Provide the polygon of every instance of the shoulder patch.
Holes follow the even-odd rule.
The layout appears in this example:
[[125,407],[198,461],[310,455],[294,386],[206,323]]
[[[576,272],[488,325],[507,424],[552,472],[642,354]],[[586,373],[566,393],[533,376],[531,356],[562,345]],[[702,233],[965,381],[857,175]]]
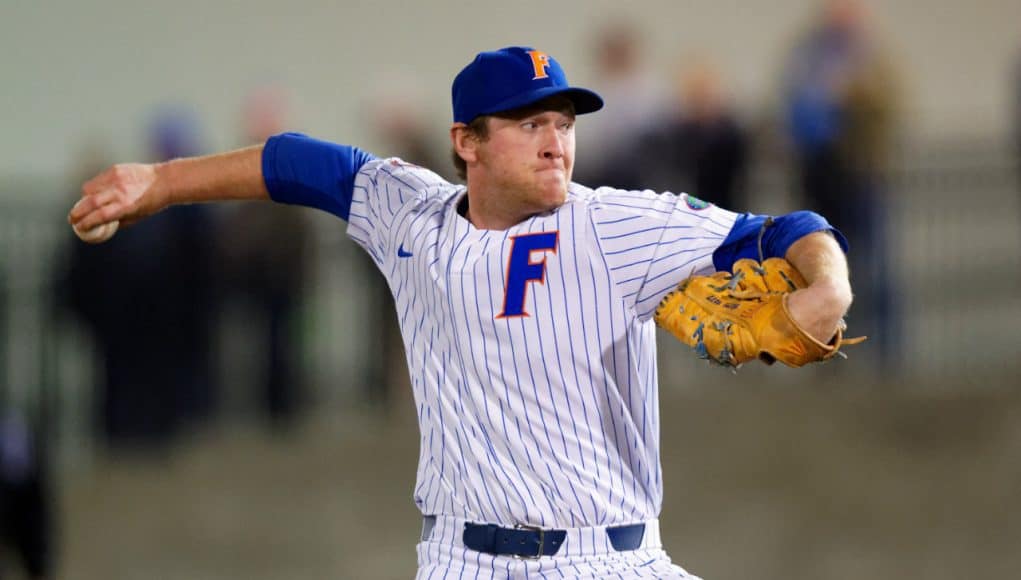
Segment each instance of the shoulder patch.
[[687,205],[690,209],[695,210],[701,210],[706,208],[710,206],[710,203],[693,196],[684,193],[684,198]]
[[390,166],[399,167],[420,168],[420,166],[414,164],[403,160],[399,158],[394,157],[389,159]]

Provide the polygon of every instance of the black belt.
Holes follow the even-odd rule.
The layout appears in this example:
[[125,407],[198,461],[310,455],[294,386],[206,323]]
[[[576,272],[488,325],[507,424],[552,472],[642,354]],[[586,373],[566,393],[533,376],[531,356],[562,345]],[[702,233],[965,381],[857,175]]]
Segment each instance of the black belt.
[[[536,558],[555,555],[563,544],[567,534],[567,530],[549,529],[523,525],[519,525],[514,528],[505,528],[492,524],[483,524],[465,523],[463,537],[464,547],[481,552],[496,555],[507,555],[523,558]],[[645,530],[645,524],[639,524],[611,527],[606,528],[607,535],[613,548],[618,551],[629,551],[637,549],[641,544]]]

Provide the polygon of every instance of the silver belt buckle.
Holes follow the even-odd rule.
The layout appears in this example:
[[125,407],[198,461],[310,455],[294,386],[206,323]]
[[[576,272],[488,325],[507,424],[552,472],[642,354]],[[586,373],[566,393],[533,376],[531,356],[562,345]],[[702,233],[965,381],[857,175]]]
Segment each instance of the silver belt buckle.
[[513,555],[513,558],[521,560],[539,560],[543,555],[545,536],[545,532],[543,528],[536,526],[525,524],[516,524],[514,529],[523,530],[529,530],[539,532],[539,544],[536,556],[518,555]]

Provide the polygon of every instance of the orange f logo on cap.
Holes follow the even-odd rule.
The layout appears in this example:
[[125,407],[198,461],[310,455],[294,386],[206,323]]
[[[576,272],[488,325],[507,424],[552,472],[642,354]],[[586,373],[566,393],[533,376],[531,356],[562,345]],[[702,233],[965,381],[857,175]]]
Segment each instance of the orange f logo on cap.
[[527,52],[531,58],[535,75],[532,80],[536,80],[549,77],[545,69],[549,66],[549,56],[544,52],[536,50],[531,50]]

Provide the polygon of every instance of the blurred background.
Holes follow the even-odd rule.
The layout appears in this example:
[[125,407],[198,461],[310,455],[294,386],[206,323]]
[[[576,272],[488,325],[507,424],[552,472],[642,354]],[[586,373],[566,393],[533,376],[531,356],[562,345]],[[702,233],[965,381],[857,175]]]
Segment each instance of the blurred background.
[[902,2],[851,0],[708,1],[328,2],[92,0],[78,3],[7,0],[0,16],[0,577],[35,579],[413,578],[420,519],[411,497],[419,443],[400,341],[385,284],[334,217],[294,208],[245,205],[175,207],[97,247],[76,242],[64,219],[84,180],[116,161],[155,161],[256,143],[279,131],[296,130],[407,159],[449,176],[449,82],[476,52],[513,44],[531,44],[557,57],[574,82],[604,95],[606,110],[579,120],[577,182],[687,192],[729,208],[764,214],[816,208],[848,235],[856,301],[847,319],[852,333],[871,336],[844,359],[800,371],[752,366],[733,374],[705,366],[665,333],[660,340],[665,545],[677,563],[706,578],[1014,578],[1021,573],[1021,226],[1021,4],[1011,0]]

